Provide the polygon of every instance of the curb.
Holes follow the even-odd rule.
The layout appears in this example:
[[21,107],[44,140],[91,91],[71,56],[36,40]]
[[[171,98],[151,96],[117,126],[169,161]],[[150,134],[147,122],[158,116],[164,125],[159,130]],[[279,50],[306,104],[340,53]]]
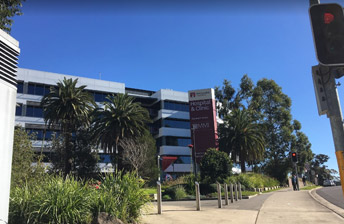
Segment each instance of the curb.
[[315,191],[321,187],[313,189],[309,191],[308,190],[309,195],[316,201],[322,205],[335,213],[343,218],[344,218],[344,209],[341,208],[329,202],[325,199],[320,196]]
[[242,196],[242,199],[250,199],[259,195],[257,194],[253,195],[247,196]]

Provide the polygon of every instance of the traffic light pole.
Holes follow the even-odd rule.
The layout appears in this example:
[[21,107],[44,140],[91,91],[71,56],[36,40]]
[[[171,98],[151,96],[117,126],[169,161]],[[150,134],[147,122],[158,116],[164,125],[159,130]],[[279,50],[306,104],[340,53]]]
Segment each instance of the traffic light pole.
[[344,132],[343,119],[337,89],[337,85],[335,79],[342,76],[343,72],[343,67],[332,67],[317,65],[319,66],[313,66],[312,70],[315,87],[318,106],[319,115],[326,114],[330,121],[333,138],[340,176],[342,189],[344,194]]

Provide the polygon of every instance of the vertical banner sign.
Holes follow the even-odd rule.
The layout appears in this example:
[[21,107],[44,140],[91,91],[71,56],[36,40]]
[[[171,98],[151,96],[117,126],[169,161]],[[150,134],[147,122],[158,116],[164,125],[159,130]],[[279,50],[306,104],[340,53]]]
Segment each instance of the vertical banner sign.
[[208,88],[210,89],[205,89],[190,91],[188,92],[189,98],[190,123],[191,129],[191,137],[194,148],[193,152],[197,162],[199,164],[207,149],[212,148],[218,148],[218,140],[216,114],[215,94],[214,89]]

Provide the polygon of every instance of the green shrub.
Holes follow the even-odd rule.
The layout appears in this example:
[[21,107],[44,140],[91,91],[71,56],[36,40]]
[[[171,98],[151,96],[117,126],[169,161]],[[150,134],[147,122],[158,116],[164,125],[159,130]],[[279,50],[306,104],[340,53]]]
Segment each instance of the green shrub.
[[198,175],[197,179],[194,174],[190,174],[185,176],[184,176],[185,190],[186,190],[188,194],[193,195],[195,195],[195,181],[199,181],[200,177]]
[[200,186],[200,191],[202,195],[207,195],[212,193],[217,192],[217,185],[215,184],[207,184],[201,183]]
[[161,198],[164,200],[171,200],[171,197],[169,195],[165,195]]
[[175,189],[175,198],[173,199],[178,200],[185,198],[187,195],[185,190],[184,187],[179,185],[179,187],[178,185]]
[[241,184],[244,190],[245,189],[249,190],[253,188],[259,188],[277,186],[279,185],[279,181],[266,175],[253,173],[241,173],[243,174],[235,175],[231,176],[225,179],[225,183],[230,184],[241,183]]
[[31,224],[32,223],[48,223],[54,224],[61,223],[65,224],[72,223],[91,223],[93,218],[97,217],[100,212],[105,212],[127,223],[138,221],[142,207],[150,201],[149,196],[142,187],[145,183],[133,173],[127,173],[117,172],[113,174],[109,174],[104,177],[100,178],[101,182],[95,185],[88,182],[78,181],[71,177],[64,178],[59,176],[52,176],[46,175],[40,182],[28,182],[21,187],[15,187],[11,189],[10,203],[9,222],[14,224],[23,223]]
[[233,166],[231,161],[228,155],[224,152],[219,151],[214,148],[209,148],[202,159],[200,165],[201,174],[201,178],[204,183],[215,183],[216,181],[223,182],[227,177],[231,176],[232,172],[232,170],[231,172]]
[[136,222],[140,215],[141,209],[146,203],[150,201],[149,195],[143,190],[144,180],[138,179],[135,173],[128,173],[124,174],[119,171],[112,174],[108,174],[101,178],[101,184],[94,197],[95,197],[94,216],[96,216],[101,212],[105,212],[112,216],[114,216],[125,222]]
[[90,223],[92,219],[91,209],[93,202],[91,195],[92,195],[92,189],[87,186],[89,185],[76,181],[73,177],[68,177],[65,179],[59,176],[46,176],[43,182],[38,182],[24,185],[24,187],[16,187],[11,191],[10,204],[9,223]]

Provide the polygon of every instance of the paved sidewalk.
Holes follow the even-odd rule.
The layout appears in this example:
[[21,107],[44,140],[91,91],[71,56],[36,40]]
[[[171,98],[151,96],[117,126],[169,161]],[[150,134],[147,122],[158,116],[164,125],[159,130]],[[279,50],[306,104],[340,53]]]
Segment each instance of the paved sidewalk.
[[[225,206],[221,209],[217,208],[217,201],[202,201],[202,211],[195,211],[194,202],[163,202],[163,215],[156,215],[156,203],[153,204],[150,211],[143,218],[142,223],[147,224],[174,224],[183,223],[192,224],[209,223],[220,224],[225,223],[248,224],[275,224],[279,223],[286,224],[290,223],[295,224],[305,224],[309,223],[344,224],[344,219],[325,207],[321,205],[311,197],[307,191],[292,191],[287,189],[268,194],[270,194],[260,209],[245,210],[236,208],[232,206]],[[247,203],[250,198],[236,203]],[[264,195],[260,195],[259,197],[264,197]]]
[[287,191],[277,192],[267,199],[263,205],[258,216],[257,224],[274,224],[278,223],[289,224],[294,224],[298,223],[303,224],[312,223],[312,224],[316,223],[337,224],[344,223],[344,219],[333,212],[327,208],[323,206],[316,201],[309,195],[308,191]]

